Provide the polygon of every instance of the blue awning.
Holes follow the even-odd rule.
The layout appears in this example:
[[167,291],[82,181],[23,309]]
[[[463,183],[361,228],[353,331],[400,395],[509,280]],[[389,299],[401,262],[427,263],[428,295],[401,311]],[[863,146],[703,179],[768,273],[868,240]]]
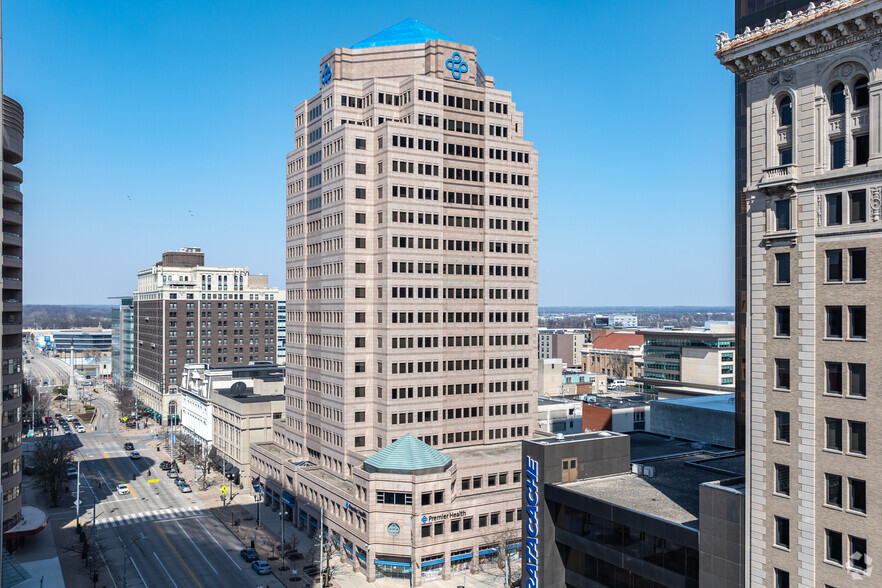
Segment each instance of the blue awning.
[[310,519],[309,524],[315,528],[318,528],[318,523]]
[[410,562],[402,562],[383,560],[375,559],[375,565],[384,565],[410,568],[411,564]]
[[289,493],[283,490],[282,495],[282,501],[289,506],[293,507],[296,505],[296,501],[294,497]]
[[521,544],[519,542],[518,544],[510,545],[505,548],[508,550],[521,548]]
[[434,560],[428,561],[424,561],[421,563],[421,567],[427,567],[427,566],[443,564],[444,563],[444,559],[442,556],[442,558]]
[[343,545],[344,549],[345,549],[351,553],[352,551],[352,547],[348,545],[344,542]]
[[479,551],[479,556],[492,554],[497,553],[499,552],[498,548],[495,548],[491,549],[487,549]]
[[468,559],[470,559],[474,556],[470,553],[466,554],[464,554],[455,556],[451,556],[450,560],[451,562]]
[[298,517],[305,521],[307,520],[307,516],[303,513],[301,512]]
[[366,562],[366,557],[360,553],[356,553],[357,557],[362,560]]

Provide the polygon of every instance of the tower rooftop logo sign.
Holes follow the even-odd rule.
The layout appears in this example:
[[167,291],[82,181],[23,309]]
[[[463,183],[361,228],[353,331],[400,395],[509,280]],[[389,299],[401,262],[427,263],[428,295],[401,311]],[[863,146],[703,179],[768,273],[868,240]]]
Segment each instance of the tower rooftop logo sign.
[[451,58],[446,61],[446,66],[452,73],[453,79],[459,80],[462,74],[468,72],[469,68],[468,63],[462,60],[462,58],[459,52],[454,52]]
[[332,71],[328,63],[325,63],[321,74],[321,80],[322,86],[326,86],[331,80],[332,76]]

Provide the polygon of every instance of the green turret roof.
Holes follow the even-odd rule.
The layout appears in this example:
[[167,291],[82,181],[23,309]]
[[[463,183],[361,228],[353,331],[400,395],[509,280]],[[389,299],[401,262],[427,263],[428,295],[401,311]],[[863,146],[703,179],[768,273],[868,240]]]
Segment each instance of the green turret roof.
[[423,472],[425,470],[432,470],[443,471],[452,461],[450,457],[409,434],[407,434],[365,460],[364,464],[366,471],[373,471],[411,473]]

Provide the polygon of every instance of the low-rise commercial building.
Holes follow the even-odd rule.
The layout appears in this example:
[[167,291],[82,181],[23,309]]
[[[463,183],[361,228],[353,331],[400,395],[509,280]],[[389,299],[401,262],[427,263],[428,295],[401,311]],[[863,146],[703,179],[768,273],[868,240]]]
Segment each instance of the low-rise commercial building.
[[735,448],[735,393],[728,394],[706,395],[692,397],[661,399],[652,402],[652,420],[647,430],[657,434],[688,439],[698,442],[731,448]]
[[538,429],[547,433],[558,434],[558,433],[569,434],[582,432],[582,401],[575,397],[553,397],[539,396],[537,409],[538,413]]
[[598,431],[612,431],[622,433],[650,430],[651,405],[641,398],[631,397],[610,398],[594,397],[582,402],[581,411],[581,432]]
[[72,349],[75,355],[81,355],[93,353],[110,352],[112,348],[112,329],[84,328],[75,330],[61,330],[52,332],[52,339],[56,353],[60,355],[69,355]]
[[217,465],[235,473],[251,476],[249,447],[252,442],[272,441],[272,421],[281,419],[284,411],[284,367],[269,363],[255,363],[247,365],[211,367],[207,364],[186,364],[183,369],[181,384],[181,416],[182,442],[195,448],[196,454],[209,454]]
[[735,344],[734,323],[710,324],[708,328],[675,329],[643,329],[638,332],[644,337],[644,363],[642,376],[638,378],[646,391],[656,393],[661,397],[689,396],[701,394],[728,393],[734,388]]
[[671,440],[644,433],[626,435],[604,431],[560,438],[524,441],[523,507],[524,569],[522,586],[648,586],[652,587],[743,586],[744,454],[716,449],[694,450],[688,441]]
[[630,381],[641,376],[644,347],[644,336],[630,331],[614,331],[595,339],[581,350],[581,364],[584,371],[604,374],[613,379],[620,379]]

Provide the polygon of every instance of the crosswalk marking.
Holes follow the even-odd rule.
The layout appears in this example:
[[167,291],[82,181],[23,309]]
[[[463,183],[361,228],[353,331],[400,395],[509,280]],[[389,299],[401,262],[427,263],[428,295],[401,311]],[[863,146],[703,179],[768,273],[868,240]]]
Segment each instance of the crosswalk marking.
[[156,510],[125,514],[110,517],[96,523],[96,528],[115,527],[136,523],[152,521],[161,521],[210,516],[211,512],[205,509],[193,506],[184,506],[160,511]]

